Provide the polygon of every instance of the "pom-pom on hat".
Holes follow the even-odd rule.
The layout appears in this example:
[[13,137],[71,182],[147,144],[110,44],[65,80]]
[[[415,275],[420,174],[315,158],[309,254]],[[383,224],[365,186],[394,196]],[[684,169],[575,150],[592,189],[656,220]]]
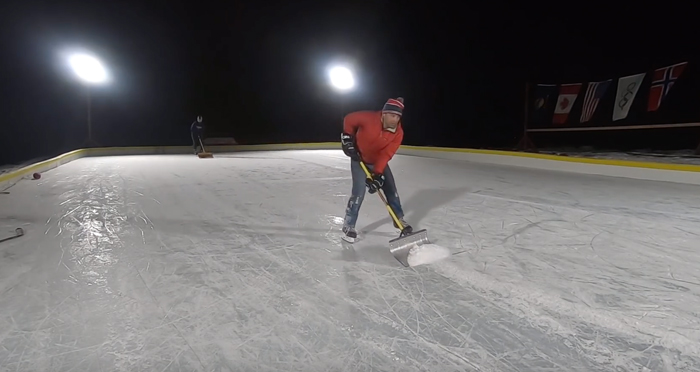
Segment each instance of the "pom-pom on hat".
[[391,98],[384,104],[382,111],[382,113],[393,113],[398,115],[401,116],[403,112],[404,106],[404,99],[401,97],[399,97],[395,99]]

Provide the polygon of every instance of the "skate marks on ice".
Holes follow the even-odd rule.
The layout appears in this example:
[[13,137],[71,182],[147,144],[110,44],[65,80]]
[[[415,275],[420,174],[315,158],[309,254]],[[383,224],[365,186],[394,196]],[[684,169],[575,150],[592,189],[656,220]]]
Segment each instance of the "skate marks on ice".
[[[195,350],[207,366],[225,362],[253,370],[252,355],[275,361],[258,369],[348,370],[617,371],[655,371],[694,370],[699,365],[692,357],[694,310],[696,289],[685,283],[687,298],[679,298],[677,291],[654,282],[653,277],[668,279],[667,266],[673,267],[672,277],[692,280],[692,263],[700,261],[678,231],[671,233],[671,223],[692,232],[692,224],[652,219],[646,224],[590,209],[592,197],[581,194],[569,209],[552,203],[546,188],[503,188],[511,199],[507,201],[482,195],[469,194],[444,205],[440,211],[429,205],[430,215],[421,225],[441,238],[441,244],[457,247],[459,238],[473,238],[473,244],[465,244],[471,253],[410,270],[397,265],[384,243],[367,242],[353,251],[341,253],[352,262],[326,260],[317,238],[300,240],[294,247],[279,234],[263,236],[254,231],[227,232],[227,248],[212,257],[207,255],[213,244],[202,245],[200,253],[174,240],[166,245],[179,251],[152,273],[159,281],[159,290],[169,290],[158,297],[173,302],[173,311],[187,330],[192,329]],[[664,242],[659,257],[650,256],[649,243]],[[237,255],[231,254],[231,236],[241,237]],[[536,196],[525,203],[517,198],[525,191]],[[480,182],[492,187],[494,182],[486,173]],[[224,299],[209,310],[206,305],[218,298]],[[388,216],[381,229],[392,226]],[[665,264],[663,271],[650,264]],[[678,263],[668,257],[683,258]],[[378,255],[364,259],[363,254]],[[190,315],[200,309],[197,318]],[[215,241],[217,234],[206,237]],[[387,259],[385,265],[375,263]]]
[[[446,281],[444,277],[428,270],[415,271],[401,267],[386,250],[367,245],[368,251],[380,254],[391,264],[380,265],[363,261],[359,257],[364,250],[347,250],[342,253],[348,262],[330,261],[318,258],[318,252],[292,244],[282,235],[266,236],[230,228],[207,234],[207,244],[193,245],[181,244],[195,232],[187,230],[165,234],[162,241],[164,248],[156,259],[151,261],[149,270],[141,270],[152,292],[180,329],[187,329],[187,339],[205,366],[221,370],[356,371],[372,370],[389,371],[490,371],[567,370],[561,366],[584,366],[590,371],[601,370],[580,361],[574,350],[565,349],[557,343],[541,342],[548,337],[521,320],[492,306],[489,300],[470,289]],[[544,350],[532,351],[530,344],[539,344]]]
[[[412,194],[406,199],[401,198],[401,203],[405,213],[407,221],[416,230],[421,229],[420,224],[427,216],[430,212],[442,206],[447,205],[467,192],[470,188],[464,187],[452,189],[441,188],[420,190]],[[388,224],[393,226],[393,221],[386,211],[387,216],[364,227],[364,230],[369,232],[375,230],[379,227]],[[380,199],[374,195],[367,193],[363,205],[368,202],[377,203],[383,203]],[[402,194],[400,181],[397,180],[399,192],[400,198]]]
[[[177,327],[185,329],[193,349],[207,367],[217,370],[355,371],[370,370],[395,371],[418,371],[430,366],[448,371],[465,370],[464,358],[442,350],[429,335],[417,338],[401,325],[386,301],[399,294],[405,307],[410,299],[404,286],[387,276],[391,271],[360,262],[335,271],[325,263],[310,259],[304,251],[291,248],[280,250],[287,242],[281,239],[250,235],[239,235],[225,246],[207,248],[207,252],[192,251],[176,243],[180,239],[174,235],[164,239],[165,246],[169,248],[147,274],[146,281],[153,283],[152,291],[176,321]],[[231,247],[246,247],[253,252],[244,256],[229,254]],[[420,323],[431,330],[431,320],[418,313]]]
[[[447,260],[435,264],[437,272],[467,288],[472,288],[482,293],[484,301],[492,302],[496,308],[507,313],[508,331],[522,335],[523,344],[531,344],[526,348],[539,358],[556,362],[560,366],[552,370],[573,371],[655,371],[700,371],[700,359],[681,346],[682,351],[669,345],[668,337],[678,339],[672,329],[655,330],[648,334],[641,325],[631,326],[627,320],[620,320],[614,315],[603,311],[584,314],[589,309],[580,309],[581,305],[566,303],[567,299],[556,298],[554,294],[540,290],[524,290],[518,286],[510,284],[499,284],[498,279],[475,271],[465,273],[463,268]],[[517,329],[516,322],[522,322],[536,330],[541,336],[540,342],[533,342],[536,338]],[[567,360],[572,354],[578,356],[580,360]],[[682,340],[680,344],[688,344],[689,340]],[[550,370],[545,368],[524,370]],[[486,348],[493,353],[494,349]]]
[[[232,245],[252,248],[257,254],[246,255],[244,260],[227,257],[225,246],[210,257],[182,251],[161,259],[168,265],[159,265],[149,274],[169,285],[156,285],[153,292],[179,321],[179,327],[188,329],[192,346],[205,365],[250,370],[332,371],[341,370],[421,371],[426,370],[455,371],[518,371],[545,368],[561,370],[562,366],[581,365],[574,350],[551,351],[558,347],[540,342],[545,336],[525,323],[495,308],[473,291],[446,283],[443,277],[429,271],[417,272],[402,268],[380,266],[359,261],[330,267],[326,263],[309,260],[305,252],[295,249],[277,250],[287,242],[256,236],[241,236]],[[216,298],[220,301],[214,309],[202,308]],[[532,343],[541,344],[544,351],[529,350]],[[191,270],[199,276],[200,284],[192,283]],[[174,276],[159,275],[162,271],[178,273]],[[174,247],[178,245],[167,241],[165,246]],[[256,364],[252,356],[264,362]],[[344,253],[351,259],[352,251]],[[196,311],[197,317],[187,315]]]
[[[327,227],[323,235],[326,240],[334,245],[343,244],[358,244],[367,239],[378,241],[385,238],[392,239],[395,235],[391,233],[378,231],[368,231],[364,229],[358,229],[354,243],[351,243],[343,239],[344,234],[342,230],[344,223],[343,217],[330,214],[327,214],[319,219],[319,223]],[[306,231],[315,232],[318,230],[312,228],[310,229],[306,228]],[[325,249],[328,252],[333,252],[330,247]]]
[[499,308],[526,321],[550,339],[561,339],[563,346],[576,351],[598,370],[607,365],[609,371],[700,371],[700,278],[696,268],[700,258],[697,243],[697,223],[680,216],[674,217],[645,205],[645,213],[638,215],[628,208],[615,209],[581,198],[576,204],[548,203],[546,196],[526,201],[471,193],[446,212],[460,225],[468,226],[468,237],[455,228],[442,232],[448,241],[472,238],[466,253],[428,267],[463,287],[475,289]]
[[[321,168],[327,170],[346,171],[342,173],[343,178],[350,179],[350,176],[346,173],[350,166],[349,159],[344,155],[338,156],[336,150],[293,150],[289,151],[283,150],[281,151],[261,151],[248,153],[244,152],[236,153],[225,153],[216,156],[220,159],[237,160],[270,160],[274,162],[286,161],[295,164],[293,168],[301,168],[297,165],[308,168],[308,166]],[[337,160],[342,160],[342,166],[338,164]],[[328,159],[333,159],[337,161],[328,162]],[[267,168],[265,161],[263,167]],[[291,177],[292,179],[297,177]]]
[[447,281],[441,276],[424,267],[415,271],[403,268],[387,269],[362,263],[344,266],[343,279],[350,298],[348,310],[360,318],[350,322],[359,339],[382,336],[377,341],[388,345],[390,354],[396,357],[396,364],[373,370],[520,371],[584,370],[589,371],[608,371],[607,367],[600,368],[579,355],[578,351],[563,344],[565,339],[547,335],[534,328],[524,319],[516,317],[493,306],[489,299],[469,288]]
[[[93,169],[83,169],[80,175],[56,172],[55,177],[47,186],[54,197],[49,198],[32,188],[16,189],[16,195],[23,200],[8,207],[35,211],[35,216],[47,216],[31,229],[23,248],[11,262],[0,261],[0,365],[9,370],[57,371],[84,370],[200,370],[201,365],[183,337],[170,325],[168,316],[151,294],[139,271],[134,268],[135,259],[147,254],[146,240],[151,238],[148,220],[134,201],[138,196],[129,191],[128,181],[119,175],[117,169],[97,166]],[[77,161],[63,166],[68,169],[84,166],[86,162]],[[13,267],[25,269],[21,270],[7,270]]]
[[381,242],[373,240],[369,242],[358,242],[351,244],[347,242],[343,241],[341,245],[342,249],[339,255],[335,254],[334,259],[339,259],[344,265],[348,261],[351,265],[353,262],[374,265],[385,268],[396,268],[401,265],[392,255],[387,245],[376,244]]

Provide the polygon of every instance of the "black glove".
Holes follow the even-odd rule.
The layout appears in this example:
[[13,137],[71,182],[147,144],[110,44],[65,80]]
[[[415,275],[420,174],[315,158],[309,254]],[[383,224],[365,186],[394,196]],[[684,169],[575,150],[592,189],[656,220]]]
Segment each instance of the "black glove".
[[385,180],[384,176],[381,174],[372,174],[372,179],[368,178],[366,180],[366,185],[370,194],[373,194],[383,187]]
[[355,140],[354,136],[346,133],[341,133],[341,139],[342,149],[346,156],[350,157],[351,159],[356,161],[360,159],[355,145]]

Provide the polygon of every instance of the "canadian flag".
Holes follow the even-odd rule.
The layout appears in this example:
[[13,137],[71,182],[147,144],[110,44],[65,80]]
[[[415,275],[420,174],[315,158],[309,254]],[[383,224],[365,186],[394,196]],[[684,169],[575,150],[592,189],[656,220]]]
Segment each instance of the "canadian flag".
[[577,97],[581,89],[582,83],[574,83],[572,84],[563,84],[560,86],[560,90],[558,98],[553,117],[553,124],[563,124],[565,123]]

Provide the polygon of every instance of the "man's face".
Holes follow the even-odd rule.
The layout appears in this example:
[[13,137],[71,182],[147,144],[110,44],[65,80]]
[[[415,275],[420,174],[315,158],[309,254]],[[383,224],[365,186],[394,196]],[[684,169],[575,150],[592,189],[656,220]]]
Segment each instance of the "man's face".
[[397,127],[401,116],[397,114],[393,113],[383,113],[383,119],[382,117],[383,123],[385,128],[389,128],[393,129]]

